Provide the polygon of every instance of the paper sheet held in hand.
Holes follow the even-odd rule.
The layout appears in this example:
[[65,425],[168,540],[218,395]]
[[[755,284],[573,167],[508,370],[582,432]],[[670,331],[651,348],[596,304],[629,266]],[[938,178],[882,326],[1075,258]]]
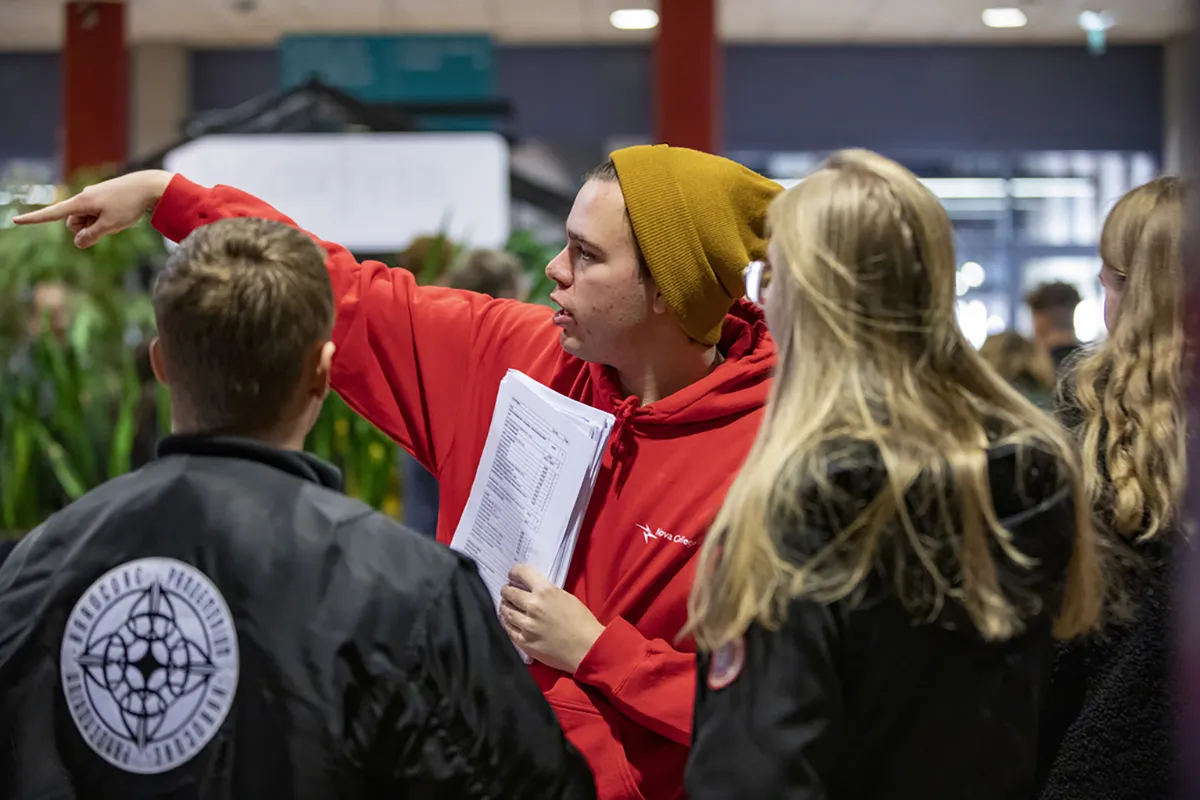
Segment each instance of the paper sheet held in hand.
[[523,563],[538,569],[560,588],[563,584],[615,417],[557,393],[516,370],[510,370],[501,382],[489,432],[468,500],[450,546],[473,559],[497,607],[511,567]]

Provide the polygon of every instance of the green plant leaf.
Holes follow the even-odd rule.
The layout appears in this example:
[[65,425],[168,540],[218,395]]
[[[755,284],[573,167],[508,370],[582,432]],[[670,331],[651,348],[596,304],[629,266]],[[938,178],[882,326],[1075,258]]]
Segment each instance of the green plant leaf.
[[50,434],[43,424],[36,422],[31,422],[29,428],[51,466],[60,485],[71,501],[75,500],[83,496],[88,490],[88,486],[73,469],[64,449]]
[[131,355],[127,360],[124,378],[124,384],[115,426],[110,444],[108,471],[108,478],[112,479],[124,474],[130,470],[133,444],[136,433],[135,426],[137,409],[142,399],[141,387]]

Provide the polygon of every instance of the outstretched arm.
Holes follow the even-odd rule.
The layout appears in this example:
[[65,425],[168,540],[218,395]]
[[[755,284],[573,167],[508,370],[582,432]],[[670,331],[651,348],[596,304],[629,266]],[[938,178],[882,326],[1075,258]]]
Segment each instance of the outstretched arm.
[[[415,455],[425,465],[437,473],[469,394],[468,390],[480,364],[503,371],[511,355],[528,348],[530,341],[546,335],[546,309],[439,287],[418,287],[408,270],[391,269],[379,262],[358,263],[344,247],[314,238],[327,251],[327,265],[336,298],[337,316],[334,339],[338,347],[332,384],[349,405]],[[293,221],[263,201],[229,186],[201,187],[180,176],[159,170],[134,173],[93,185],[68,200],[16,218],[18,225],[65,220],[79,247],[89,247],[104,236],[132,226],[152,209],[154,226],[171,240],[182,241],[196,228],[226,217],[254,217],[275,220],[296,227]]]

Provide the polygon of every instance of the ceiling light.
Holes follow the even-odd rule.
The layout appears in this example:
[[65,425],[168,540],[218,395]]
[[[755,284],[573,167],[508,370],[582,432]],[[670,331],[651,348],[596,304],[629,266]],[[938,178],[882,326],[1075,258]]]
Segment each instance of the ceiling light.
[[657,12],[651,9],[621,9],[613,12],[610,16],[610,22],[614,28],[622,30],[648,30],[657,27],[659,20]]
[[1087,10],[1080,13],[1078,20],[1079,26],[1085,31],[1104,31],[1113,27],[1114,21],[1112,14],[1108,12],[1099,12]]
[[989,27],[996,28],[1017,28],[1025,26],[1027,22],[1026,14],[1018,8],[987,8],[982,13],[983,23]]
[[1089,50],[1094,54],[1101,54],[1105,52],[1106,46],[1107,31],[1114,26],[1114,20],[1111,13],[1086,10],[1079,15],[1078,24],[1086,33]]

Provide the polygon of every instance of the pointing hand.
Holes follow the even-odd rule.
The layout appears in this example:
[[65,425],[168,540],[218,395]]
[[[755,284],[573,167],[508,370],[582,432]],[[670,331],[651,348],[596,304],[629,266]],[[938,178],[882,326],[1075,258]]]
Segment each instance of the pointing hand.
[[66,220],[67,227],[75,234],[75,246],[82,248],[90,247],[106,235],[117,233],[135,225],[147,211],[151,210],[165,191],[173,175],[162,170],[147,170],[122,176],[87,187],[73,198],[15,217],[12,222],[19,225],[34,224]]

